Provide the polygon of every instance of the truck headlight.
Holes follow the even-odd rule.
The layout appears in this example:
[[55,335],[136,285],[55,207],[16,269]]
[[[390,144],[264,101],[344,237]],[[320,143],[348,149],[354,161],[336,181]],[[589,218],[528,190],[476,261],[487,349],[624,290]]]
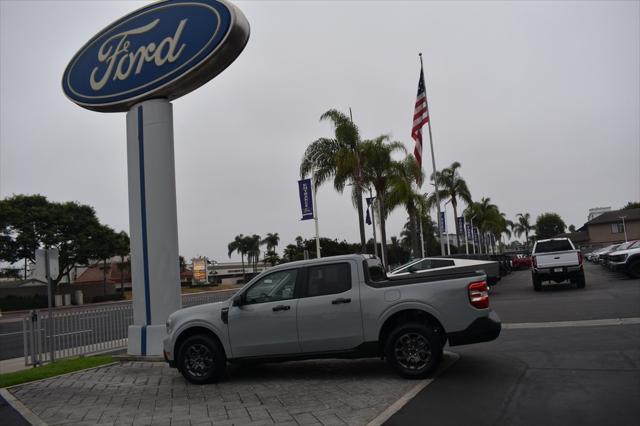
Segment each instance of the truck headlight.
[[170,317],[169,317],[166,322],[166,328],[167,334],[171,334],[173,326],[173,319]]

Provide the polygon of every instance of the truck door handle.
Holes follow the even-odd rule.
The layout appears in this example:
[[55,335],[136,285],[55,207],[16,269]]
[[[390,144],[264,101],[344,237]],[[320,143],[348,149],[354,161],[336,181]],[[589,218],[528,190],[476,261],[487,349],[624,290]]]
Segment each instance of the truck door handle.
[[271,309],[275,312],[276,311],[281,311],[290,310],[290,306],[286,305],[279,305],[274,307]]
[[333,304],[349,303],[351,302],[351,299],[349,298],[340,298],[333,300],[332,303]]

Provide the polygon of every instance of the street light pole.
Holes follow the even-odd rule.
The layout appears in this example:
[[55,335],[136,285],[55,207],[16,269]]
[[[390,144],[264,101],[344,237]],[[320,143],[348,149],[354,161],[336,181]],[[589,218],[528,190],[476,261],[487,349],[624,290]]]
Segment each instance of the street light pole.
[[628,241],[626,229],[625,220],[626,216],[620,216],[619,218],[623,219],[622,220],[624,236],[625,236],[625,242],[627,242]]

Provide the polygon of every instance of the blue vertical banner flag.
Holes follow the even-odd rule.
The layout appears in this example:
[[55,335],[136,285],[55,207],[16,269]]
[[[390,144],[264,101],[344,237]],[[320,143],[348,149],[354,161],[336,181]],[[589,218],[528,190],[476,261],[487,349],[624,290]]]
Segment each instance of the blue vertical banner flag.
[[372,223],[370,213],[371,208],[374,198],[372,197],[368,197],[366,198],[367,206],[366,218],[365,220],[368,225],[371,225]]
[[473,239],[475,244],[477,245],[479,242],[479,231],[477,227],[474,227],[473,230]]
[[445,234],[447,233],[447,230],[445,214],[444,212],[440,212],[440,231]]
[[464,234],[464,217],[462,216],[457,218],[457,234]]
[[470,241],[474,239],[473,238],[472,228],[470,224],[466,224],[465,226],[466,232],[466,239]]
[[314,218],[313,204],[312,187],[311,179],[304,179],[298,181],[300,201],[301,206],[302,216],[301,220],[306,220]]

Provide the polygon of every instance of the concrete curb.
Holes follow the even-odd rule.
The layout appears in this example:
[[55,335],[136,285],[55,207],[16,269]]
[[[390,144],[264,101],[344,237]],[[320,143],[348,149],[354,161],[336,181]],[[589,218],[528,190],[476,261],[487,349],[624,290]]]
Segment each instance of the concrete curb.
[[41,426],[47,426],[47,423],[41,420],[40,418],[24,405],[5,388],[0,388],[0,396],[15,410],[28,422],[32,425]]
[[122,362],[134,361],[135,362],[166,362],[163,357],[155,356],[150,356],[128,355],[113,355],[113,359]]
[[411,389],[404,395],[367,424],[367,426],[381,426],[403,407],[421,391],[429,385],[460,358],[458,354],[444,350],[444,354],[446,358],[444,363],[436,372],[432,378],[421,380]]
[[49,377],[22,383],[20,384],[14,385],[4,388],[0,388],[0,390],[16,388],[20,386],[29,385],[56,378],[78,373],[92,370],[106,367],[115,365],[116,364],[120,364],[120,360],[108,363],[93,367],[89,367],[84,369],[72,371],[67,373],[64,373]]

